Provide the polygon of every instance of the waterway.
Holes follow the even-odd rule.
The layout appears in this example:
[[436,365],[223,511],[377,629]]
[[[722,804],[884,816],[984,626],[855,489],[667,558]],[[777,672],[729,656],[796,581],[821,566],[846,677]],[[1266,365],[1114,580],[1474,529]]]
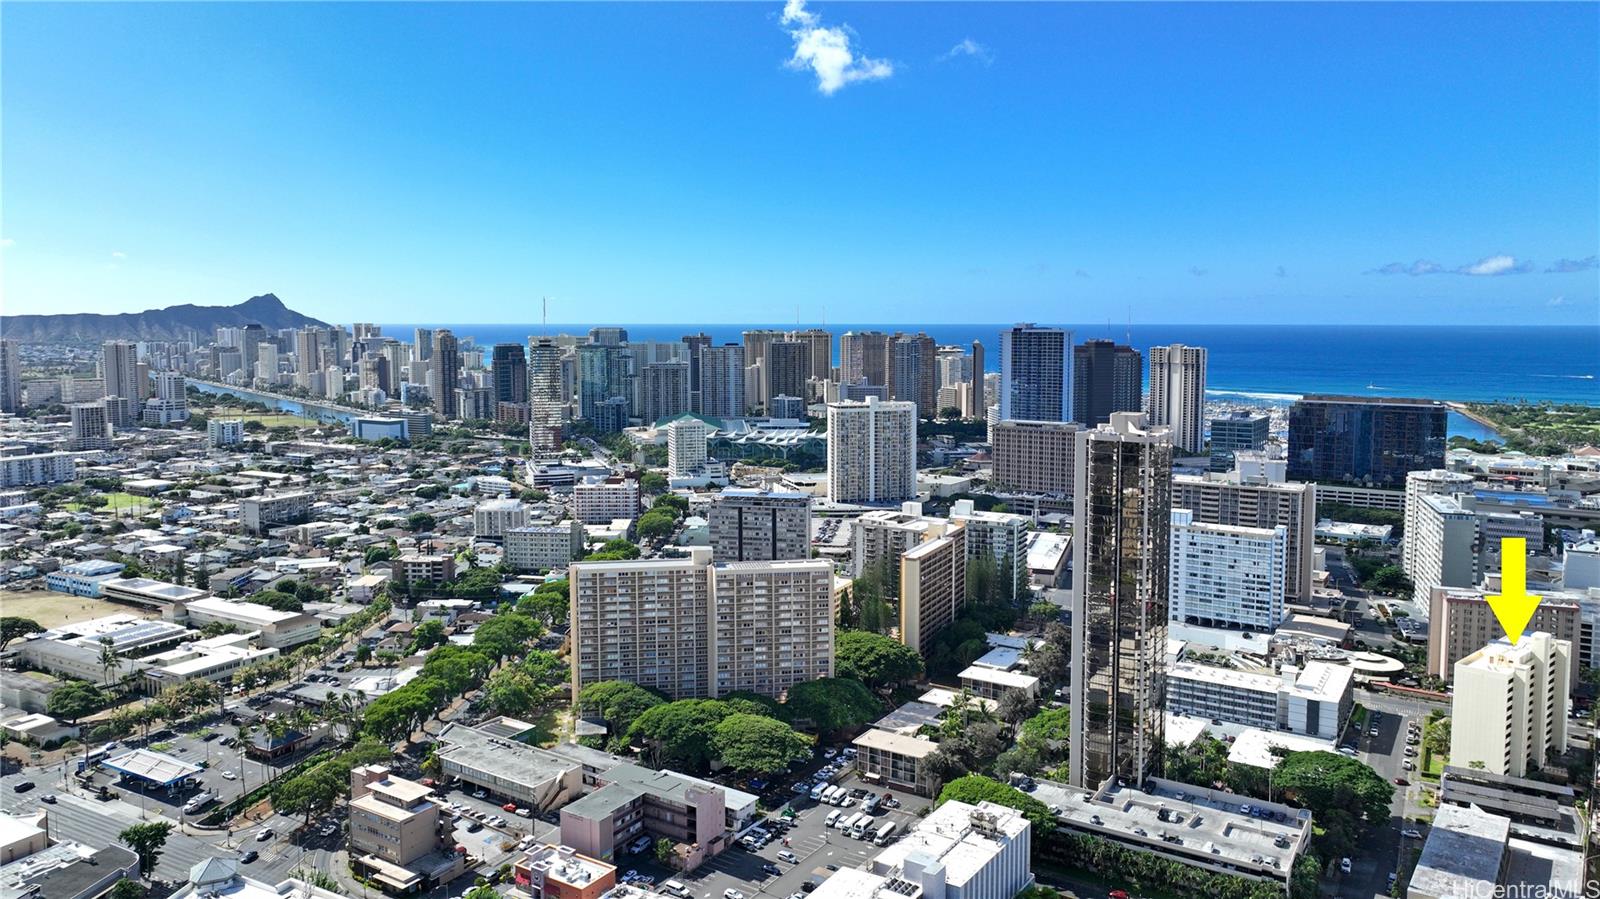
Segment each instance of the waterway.
[[283,395],[201,381],[190,378],[186,385],[199,392],[214,395],[227,395],[263,404],[269,408],[311,419],[326,422],[336,422],[346,425],[355,418],[366,413],[344,407],[304,400]]

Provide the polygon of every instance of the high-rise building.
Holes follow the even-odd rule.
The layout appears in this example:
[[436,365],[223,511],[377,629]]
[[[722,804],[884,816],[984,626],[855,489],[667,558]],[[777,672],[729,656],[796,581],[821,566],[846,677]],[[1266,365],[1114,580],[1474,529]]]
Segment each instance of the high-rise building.
[[113,427],[108,418],[104,400],[91,403],[78,403],[70,406],[70,436],[69,448],[73,450],[100,450],[112,448]]
[[936,524],[926,532],[926,538],[899,555],[899,589],[900,595],[898,629],[901,642],[926,656],[932,652],[939,633],[953,621],[965,602],[967,553],[965,528],[958,522],[934,520]]
[[1079,425],[1071,422],[1010,420],[996,423],[990,440],[992,464],[991,482],[996,490],[1061,498],[1073,496],[1074,452]]
[[[273,348],[273,359],[276,360],[278,343],[259,323],[251,323],[238,330],[234,345],[241,351],[243,369],[249,376],[254,376],[260,361],[260,355],[263,344],[270,343]],[[272,371],[276,372],[276,364]]]
[[9,413],[16,413],[22,410],[21,364],[17,341],[9,339],[0,339],[0,412]]
[[1033,520],[1030,516],[1003,512],[977,510],[971,500],[959,500],[952,504],[949,515],[951,521],[961,524],[965,531],[966,549],[969,561],[984,556],[995,564],[997,575],[1005,584],[1005,596],[1015,600],[1018,586],[1028,584],[1027,551]]
[[686,415],[671,422],[666,426],[669,476],[675,478],[692,477],[708,460],[707,441],[712,429],[701,419]]
[[384,354],[370,354],[362,357],[358,365],[359,386],[363,389],[373,389],[380,390],[387,394],[392,390],[392,382],[390,377],[389,360]]
[[833,634],[832,565],[826,560],[713,563],[710,547],[692,547],[687,558],[575,563],[569,568],[573,691],[575,696],[588,684],[608,680],[626,680],[676,698],[712,697],[743,689],[774,696],[798,683],[833,674]]
[[1285,584],[1288,532],[1282,525],[1269,529],[1196,522],[1192,511],[1175,507],[1172,512],[1170,615],[1171,622],[1263,634],[1274,632],[1285,616]]
[[[495,414],[494,390],[491,386],[457,387],[454,391],[455,397],[455,415],[463,420],[494,420]],[[330,369],[331,378],[336,369]]]
[[727,489],[720,494],[708,513],[711,542],[715,559],[720,562],[807,559],[811,554],[811,499],[809,494],[740,489]]
[[1251,465],[1246,453],[1240,452],[1231,473],[1174,476],[1172,483],[1172,507],[1191,511],[1195,523],[1251,528],[1272,529],[1282,525],[1286,530],[1284,587],[1287,600],[1305,603],[1312,599],[1316,513],[1316,485],[1285,481],[1282,461],[1268,460],[1261,466]]
[[685,346],[690,369],[690,411],[701,412],[701,380],[700,367],[701,363],[700,354],[703,349],[712,345],[712,337],[702,332],[694,335],[686,335],[681,339]]
[[[1487,599],[1488,595],[1501,592],[1499,586],[1466,588],[1436,587],[1429,592],[1427,611],[1427,673],[1448,682],[1452,680],[1458,662],[1504,636],[1505,632]],[[1595,651],[1600,641],[1600,594],[1592,595],[1583,590],[1553,592],[1541,590],[1539,602],[1525,628],[1525,633],[1544,632],[1572,644],[1570,683],[1579,684],[1583,668],[1600,666],[1600,657]]]
[[916,404],[918,418],[931,419],[937,416],[938,373],[937,368],[937,345],[931,337],[920,333],[915,335],[897,334],[891,343],[890,392],[893,399]]
[[1417,536],[1420,532],[1421,518],[1423,513],[1422,498],[1428,495],[1449,495],[1468,492],[1474,488],[1474,479],[1471,475],[1442,469],[1411,471],[1406,476],[1404,501],[1401,567],[1409,576],[1416,568]]
[[1498,776],[1527,777],[1539,771],[1551,756],[1567,750],[1570,709],[1571,644],[1541,631],[1523,635],[1515,644],[1503,637],[1455,663],[1450,756],[1451,764],[1463,768],[1480,767]]
[[1324,481],[1394,488],[1403,487],[1407,473],[1444,467],[1448,407],[1434,400],[1321,395],[1308,395],[1295,402],[1289,412],[1289,476],[1299,480]]
[[295,373],[302,380],[308,375],[321,370],[321,330],[314,328],[304,328],[294,331]]
[[449,329],[438,329],[434,334],[433,358],[429,362],[427,383],[430,394],[433,398],[435,411],[446,420],[461,418],[461,411],[458,405],[456,390],[460,380],[460,355],[457,339]]
[[1152,347],[1149,352],[1149,397],[1147,409],[1152,425],[1171,428],[1175,448],[1191,454],[1200,454],[1205,450],[1204,411],[1208,353],[1205,348],[1174,344],[1167,346]]
[[833,379],[832,333],[819,327],[789,332],[788,339],[802,342],[808,346],[808,377],[817,380]]
[[861,403],[844,402],[828,404],[827,468],[829,499],[836,503],[896,503],[912,499],[916,496],[916,464],[917,420],[915,403],[869,399]]
[[522,345],[513,343],[499,343],[492,348],[492,370],[494,397],[495,402],[527,403],[528,379],[527,361]]
[[1264,450],[1269,435],[1270,416],[1244,411],[1233,411],[1210,420],[1210,472],[1225,472],[1234,469],[1234,454],[1238,451],[1258,452]]
[[590,329],[589,336],[589,344],[595,345],[619,347],[628,343],[628,333],[625,328],[615,327],[595,327]]
[[531,447],[536,450],[552,450],[560,447],[566,407],[571,396],[563,391],[562,366],[563,349],[552,338],[542,337],[529,339],[528,371],[529,433]]
[[805,397],[807,393],[807,382],[810,377],[810,347],[802,341],[777,339],[767,342],[762,372],[764,384],[761,400],[766,411],[771,415],[771,399],[776,396]]
[[840,382],[844,384],[856,384],[861,383],[887,387],[889,383],[889,336],[880,331],[848,331],[840,337]]
[[998,400],[1001,420],[1073,421],[1071,375],[1072,333],[1058,328],[1041,327],[1025,322],[1000,333],[1000,368],[1001,382]]
[[1165,667],[1168,616],[1172,446],[1170,429],[1150,426],[1145,414],[1118,412],[1106,426],[1079,433],[1075,453],[1074,577],[1071,598],[1073,627],[1070,744],[1070,780],[1073,786],[1095,788],[1113,776],[1140,787],[1147,776],[1160,773],[1164,747]]
[[654,362],[643,366],[640,376],[640,419],[646,425],[690,412],[690,365],[685,362]]
[[984,346],[975,339],[972,343],[971,360],[971,384],[968,396],[969,406],[963,409],[963,416],[967,418],[979,418],[984,416],[988,407],[988,399],[985,387],[986,379]]
[[156,391],[155,397],[147,402],[141,414],[141,418],[145,423],[163,425],[187,420],[189,416],[186,391],[186,378],[178,371],[164,370],[156,373],[154,379]]
[[209,444],[213,447],[224,447],[238,444],[244,441],[245,434],[242,419],[224,419],[212,418],[207,420],[207,432]]
[[1116,344],[1113,340],[1093,339],[1073,347],[1073,420],[1090,427],[1106,423],[1111,413],[1119,411],[1139,411],[1142,406],[1143,371],[1141,353],[1131,347]]
[[[434,329],[416,328],[414,332],[413,359],[424,362],[430,361],[433,357],[434,347]],[[412,380],[419,380],[417,371],[412,371]]]
[[960,346],[946,345],[938,347],[936,352],[937,372],[937,386],[941,389],[968,382],[971,376],[970,365],[972,360]]
[[719,346],[705,346],[700,353],[701,403],[700,414],[718,418],[738,418],[744,416],[746,401],[744,370],[746,366],[744,348],[738,344],[729,343]]
[[141,382],[138,375],[137,344],[129,341],[110,340],[103,343],[103,371],[106,396],[127,398],[130,421],[113,423],[120,427],[126,427],[140,415],[144,399],[148,393],[148,385]]
[[1503,512],[1494,504],[1482,509],[1473,493],[1447,494],[1422,493],[1406,509],[1407,530],[1404,536],[1403,561],[1409,566],[1406,570],[1414,585],[1416,602],[1426,602],[1434,587],[1472,587],[1482,582],[1485,576],[1499,571],[1502,563],[1501,546],[1505,538],[1522,539],[1522,552],[1542,550],[1544,535],[1544,518],[1531,510]]
[[628,391],[626,383],[627,374],[626,359],[621,347],[609,344],[591,343],[577,347],[578,359],[578,416],[593,423],[601,417],[601,405],[616,397],[626,398]]

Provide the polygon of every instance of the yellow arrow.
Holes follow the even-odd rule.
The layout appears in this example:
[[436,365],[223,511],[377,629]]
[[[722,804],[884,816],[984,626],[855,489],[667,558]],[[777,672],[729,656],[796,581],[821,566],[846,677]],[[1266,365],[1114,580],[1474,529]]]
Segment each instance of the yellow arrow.
[[1513,645],[1518,642],[1540,603],[1541,596],[1526,593],[1526,538],[1502,537],[1501,558],[1501,594],[1491,594],[1486,597],[1499,622]]

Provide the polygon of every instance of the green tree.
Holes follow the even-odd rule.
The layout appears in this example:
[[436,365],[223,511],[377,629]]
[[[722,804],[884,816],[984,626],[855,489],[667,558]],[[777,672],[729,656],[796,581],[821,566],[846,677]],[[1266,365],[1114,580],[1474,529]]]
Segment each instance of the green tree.
[[658,838],[654,844],[654,854],[658,863],[665,867],[670,867],[675,859],[675,855],[672,841],[666,838]]
[[621,738],[626,735],[635,719],[649,709],[666,702],[659,694],[629,682],[621,681],[602,681],[584,687],[578,697],[578,707],[582,715],[597,715],[604,721],[614,738]]
[[853,631],[842,631],[836,638],[836,669],[839,676],[854,678],[874,688],[890,688],[912,683],[922,676],[924,668],[921,656],[915,649],[889,637],[877,633]]
[[117,879],[108,894],[109,899],[143,899],[147,891],[143,885],[134,880],[125,877]]
[[97,687],[84,681],[71,680],[50,693],[46,703],[46,710],[50,715],[73,723],[105,706],[108,700],[104,693]]
[[1032,824],[1035,835],[1051,834],[1056,828],[1056,822],[1048,806],[1024,792],[992,778],[980,775],[967,775],[950,781],[943,786],[937,800],[936,805],[952,800],[973,804],[987,801],[1019,810]]
[[658,472],[650,471],[644,473],[640,479],[640,487],[647,494],[659,494],[665,492],[669,486],[668,478]]
[[409,515],[406,520],[406,527],[413,532],[423,532],[432,531],[436,525],[436,520],[433,515],[423,512],[416,512]]
[[437,619],[429,619],[424,621],[414,629],[411,648],[412,652],[424,651],[445,643],[447,639],[443,622]]
[[46,631],[43,627],[31,619],[14,616],[0,617],[0,651],[4,650],[13,641],[27,635]]
[[695,773],[705,772],[716,755],[713,740],[717,726],[734,712],[728,704],[717,700],[686,699],[656,705],[646,710],[634,719],[625,736],[627,744],[641,744],[647,747],[646,756],[655,766],[689,770]]
[[863,725],[875,719],[882,711],[881,704],[862,682],[851,678],[834,677],[805,682],[790,688],[785,706],[788,716],[792,721],[809,721],[819,733],[826,734]]
[[170,822],[162,821],[134,824],[124,829],[118,834],[118,839],[138,855],[140,873],[148,878],[155,868],[172,826]]
[[542,633],[542,627],[530,617],[514,612],[500,614],[481,624],[474,633],[473,646],[496,660],[516,655]]
[[641,516],[637,523],[637,531],[640,537],[645,539],[656,540],[664,539],[672,535],[677,526],[677,516],[669,510],[661,509],[652,509]]
[[748,774],[772,774],[785,770],[790,764],[810,758],[814,740],[795,731],[782,721],[759,715],[737,713],[725,717],[715,728],[712,745],[717,758],[737,771]]
[[1312,751],[1288,753],[1273,772],[1272,783],[1286,801],[1311,811],[1321,830],[1319,848],[1323,857],[1337,857],[1352,854],[1364,827],[1387,821],[1394,788],[1370,767],[1356,759],[1329,752]]
[[615,538],[602,545],[602,549],[586,557],[590,561],[616,561],[637,559],[641,552],[637,545],[623,538]]
[[1070,726],[1071,710],[1068,706],[1039,712],[1022,723],[1023,735],[1065,744],[1070,740]]

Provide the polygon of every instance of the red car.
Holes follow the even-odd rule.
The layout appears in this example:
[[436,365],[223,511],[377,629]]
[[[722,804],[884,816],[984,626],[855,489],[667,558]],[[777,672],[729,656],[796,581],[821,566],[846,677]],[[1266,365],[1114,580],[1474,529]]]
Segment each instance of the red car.
[[516,810],[517,806],[513,803],[508,802],[502,806],[503,811],[514,813]]
[[1409,781],[1405,778],[1401,777],[1397,777],[1393,779],[1393,783],[1400,786],[1409,786]]
[[1112,890],[1108,895],[1109,899],[1129,899],[1129,894],[1121,890]]

